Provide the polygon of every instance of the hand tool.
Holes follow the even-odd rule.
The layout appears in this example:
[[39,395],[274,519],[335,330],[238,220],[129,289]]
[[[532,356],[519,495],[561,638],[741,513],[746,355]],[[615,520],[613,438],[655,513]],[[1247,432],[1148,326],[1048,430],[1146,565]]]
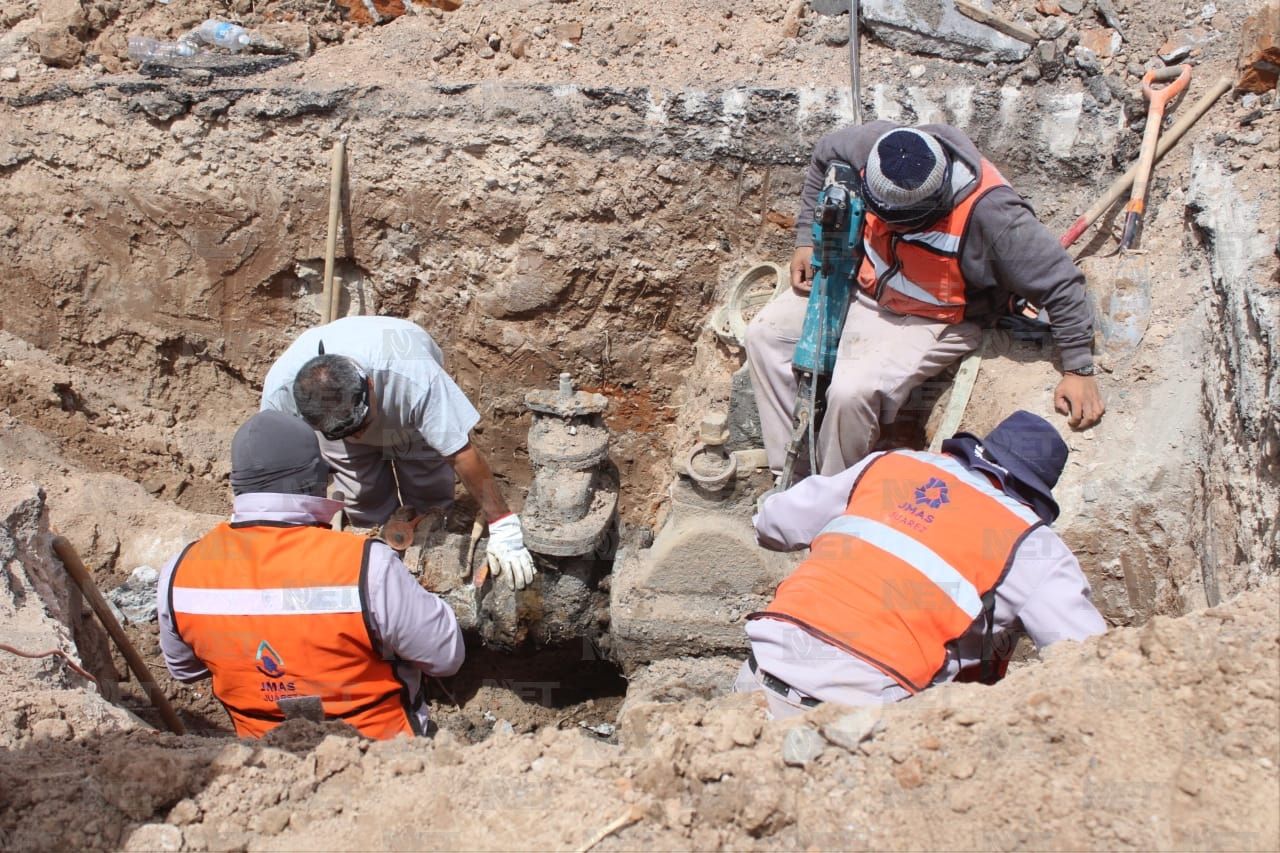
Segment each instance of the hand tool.
[[1152,70],[1147,71],[1142,80],[1143,93],[1148,101],[1148,115],[1136,174],[1129,203],[1126,208],[1126,218],[1120,245],[1121,250],[1131,249],[1135,241],[1141,222],[1144,209],[1147,186],[1154,162],[1156,149],[1166,105],[1186,88],[1190,81],[1191,65],[1183,65],[1178,78],[1161,89],[1155,89],[1152,85],[1157,72]]
[[61,536],[55,536],[52,541],[53,549],[109,634],[119,648],[133,674],[168,728],[175,734],[182,735],[186,733],[185,727],[145,663],[113,614],[108,604],[69,540]]
[[382,527],[381,537],[392,549],[403,553],[413,544],[418,526],[427,518],[443,518],[444,510],[438,507],[429,509],[421,514],[416,514],[413,508],[405,506],[398,507],[391,517]]
[[801,447],[808,446],[810,473],[817,470],[815,438],[821,420],[825,391],[835,369],[841,333],[852,296],[855,275],[863,257],[862,236],[865,213],[858,173],[850,164],[834,161],[828,167],[824,186],[818,197],[811,226],[814,246],[812,286],[808,300],[805,318],[792,362],[798,385],[791,435],[778,488],[783,491],[792,484]]
[[336,141],[332,151],[331,177],[328,216],[328,228],[326,242],[322,297],[322,320],[325,325],[335,319],[340,303],[340,292],[333,285],[337,235],[341,202],[347,135],[343,133]]

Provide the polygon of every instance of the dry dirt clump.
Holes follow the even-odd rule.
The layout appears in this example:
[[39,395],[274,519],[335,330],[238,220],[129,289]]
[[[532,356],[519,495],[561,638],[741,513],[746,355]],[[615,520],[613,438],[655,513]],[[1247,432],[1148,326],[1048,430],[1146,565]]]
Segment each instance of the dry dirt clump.
[[7,849],[482,849],[576,849],[618,818],[624,824],[597,849],[1115,849],[1275,849],[1280,842],[1277,705],[1279,622],[1274,582],[1223,606],[1058,648],[994,688],[950,685],[877,714],[824,707],[790,723],[767,723],[757,697],[698,698],[705,685],[669,666],[662,689],[628,705],[620,721],[621,747],[583,731],[502,732],[469,747],[448,731],[431,740],[368,743],[340,724],[289,723],[260,743],[177,738],[136,731],[84,736],[69,718],[70,733],[20,729],[0,764],[0,845]]

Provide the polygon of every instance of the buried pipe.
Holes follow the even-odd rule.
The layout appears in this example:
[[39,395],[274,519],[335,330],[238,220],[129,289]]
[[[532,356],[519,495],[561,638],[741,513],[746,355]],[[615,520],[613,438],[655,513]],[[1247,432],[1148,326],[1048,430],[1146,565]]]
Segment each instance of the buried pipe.
[[186,733],[185,727],[143,660],[125,633],[73,546],[65,537],[55,536],[52,542],[53,549],[121,652],[134,676],[145,690],[152,705],[156,708],[165,724],[173,734],[182,735]]

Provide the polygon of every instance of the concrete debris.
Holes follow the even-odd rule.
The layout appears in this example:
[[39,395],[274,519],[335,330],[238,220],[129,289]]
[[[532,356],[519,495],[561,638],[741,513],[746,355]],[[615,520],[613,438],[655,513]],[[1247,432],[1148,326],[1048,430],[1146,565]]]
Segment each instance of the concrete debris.
[[1212,33],[1199,26],[1179,31],[1171,36],[1157,51],[1159,58],[1169,65],[1177,64],[1193,55],[1194,51],[1200,50],[1214,38]]
[[1120,49],[1122,41],[1118,32],[1112,29],[1103,28],[1083,29],[1080,34],[1080,45],[1090,50],[1098,57],[1102,59],[1110,58]]
[[1276,89],[1280,78],[1280,0],[1275,0],[1247,19],[1241,31],[1239,57],[1237,65],[1239,76],[1236,86],[1238,91],[1260,93]]
[[882,727],[882,712],[880,708],[866,707],[844,715],[822,726],[821,733],[826,740],[834,745],[850,751],[856,750],[861,743],[871,738],[875,731]]
[[862,18],[876,38],[896,49],[912,53],[934,55],[958,61],[979,62],[1017,62],[1025,58],[1031,49],[1029,45],[964,16],[948,0],[929,0],[908,4],[895,0],[862,0],[860,8]]
[[805,725],[799,725],[789,729],[783,739],[781,755],[784,763],[790,766],[805,767],[822,755],[826,748],[826,742],[816,729]]
[[1080,45],[1073,50],[1072,55],[1076,65],[1081,71],[1088,75],[1093,75],[1100,74],[1102,70],[1102,66],[1097,54],[1092,50],[1087,47]]
[[156,598],[159,573],[149,566],[141,566],[134,569],[125,583],[109,592],[107,598],[130,623],[138,624],[153,622],[157,619],[157,611]]

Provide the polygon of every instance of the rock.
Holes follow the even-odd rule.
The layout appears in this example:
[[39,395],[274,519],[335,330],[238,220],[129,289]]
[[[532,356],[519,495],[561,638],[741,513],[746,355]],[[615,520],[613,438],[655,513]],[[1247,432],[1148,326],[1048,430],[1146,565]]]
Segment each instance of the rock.
[[1094,75],[1087,78],[1085,86],[1089,93],[1099,105],[1105,106],[1112,102],[1112,92],[1104,78],[1098,75]]
[[78,39],[87,35],[88,21],[85,10],[80,0],[41,0],[40,6],[40,18],[42,23],[51,27],[63,27]]
[[615,45],[620,48],[631,48],[642,41],[646,32],[644,28],[636,24],[625,22],[615,27],[613,34],[613,40]]
[[1063,13],[1070,15],[1078,15],[1083,9],[1085,4],[1085,0],[1058,0],[1058,4]]
[[167,818],[167,822],[176,826],[184,826],[195,822],[201,815],[201,811],[194,801],[185,797],[172,807]]
[[157,619],[157,611],[156,598],[159,573],[149,566],[138,566],[125,583],[109,592],[107,598],[115,605],[128,621],[137,624],[152,622]]
[[1238,66],[1240,76],[1236,85],[1236,89],[1259,94],[1273,90],[1277,87],[1280,76],[1280,3],[1272,2],[1254,15],[1247,18],[1241,30]]
[[1024,83],[1033,83],[1039,80],[1041,76],[1041,72],[1038,66],[1034,64],[1029,64],[1023,67],[1021,78]]
[[0,69],[0,81],[7,82],[17,82],[19,79],[19,73],[17,68],[13,66],[6,66]]
[[530,34],[521,30],[517,30],[513,32],[508,45],[508,50],[511,56],[518,59],[522,58],[526,55],[531,38]]
[[290,810],[284,807],[275,806],[263,810],[256,818],[254,822],[256,832],[266,836],[276,836],[288,826],[291,816]]
[[1035,28],[1039,34],[1043,39],[1050,40],[1056,39],[1066,31],[1068,25],[1065,21],[1058,17],[1051,17],[1038,22]]
[[1057,0],[1038,0],[1035,7],[1037,12],[1046,16],[1056,16],[1062,14],[1062,10]]
[[1084,73],[1093,75],[1101,73],[1102,67],[1097,55],[1087,47],[1077,46],[1073,51],[1072,56],[1077,67]]
[[46,25],[30,35],[28,40],[37,48],[41,61],[47,66],[71,68],[78,64],[83,54],[84,46],[62,25]]
[[826,743],[818,731],[811,727],[802,725],[789,730],[784,737],[782,748],[782,756],[784,763],[790,766],[804,767],[816,759],[825,751]]
[[573,22],[566,22],[555,26],[552,31],[554,36],[557,41],[565,41],[576,43],[581,40],[583,33],[583,28],[581,23]]
[[871,738],[881,723],[881,709],[866,707],[840,717],[822,727],[821,734],[830,743],[850,751],[856,750],[859,744]]
[[836,19],[831,19],[824,25],[820,26],[818,40],[825,45],[835,47],[840,47],[848,44],[849,34],[847,22]]
[[1080,45],[1092,51],[1100,58],[1110,58],[1120,48],[1121,38],[1116,31],[1106,28],[1084,29],[1080,35]]
[[1061,71],[1063,64],[1063,59],[1059,52],[1055,43],[1051,41],[1045,41],[1037,45],[1035,52],[1035,61],[1043,77],[1047,80],[1053,81]]
[[283,22],[263,23],[255,29],[258,34],[278,44],[285,50],[301,58],[306,58],[311,56],[313,52],[313,42],[310,28],[305,23]]
[[951,766],[950,773],[954,778],[962,780],[971,778],[976,773],[976,768],[972,761],[965,759],[960,759]]
[[314,753],[316,758],[316,781],[322,781],[346,768],[359,759],[359,749],[356,741],[351,738],[334,735],[329,735],[317,746]]
[[1166,63],[1170,65],[1180,62],[1190,56],[1193,50],[1203,48],[1211,39],[1210,33],[1199,26],[1176,32],[1161,46],[1157,52],[1158,57]]
[[1019,62],[1031,51],[1029,45],[964,16],[945,0],[922,0],[912,3],[904,3],[899,0],[862,0],[860,7],[861,17],[873,36],[897,50],[918,54],[935,55],[954,60],[982,63],[993,62]]
[[[1257,108],[1261,102],[1259,96],[1253,93],[1247,93],[1241,98],[1240,103],[1241,108],[1246,111],[1251,111]],[[4,79],[4,72],[0,70],[0,79]],[[10,70],[5,68],[5,71]]]
[[1098,14],[1108,26],[1113,29],[1123,37],[1121,30],[1121,23],[1119,17],[1110,0],[1094,0],[1094,5]]
[[167,853],[181,850],[183,845],[183,832],[175,825],[153,823],[140,825],[131,833],[122,846],[123,851],[137,851],[137,853]]
[[33,737],[38,740],[67,741],[72,739],[73,733],[71,726],[67,721],[59,718],[47,718],[38,721],[32,725],[31,730]]

